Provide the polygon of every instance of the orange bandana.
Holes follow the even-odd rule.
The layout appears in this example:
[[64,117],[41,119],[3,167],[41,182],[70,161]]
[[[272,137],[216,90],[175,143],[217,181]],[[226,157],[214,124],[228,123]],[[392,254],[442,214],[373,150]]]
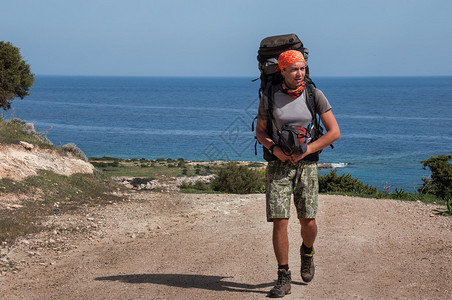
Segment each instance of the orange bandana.
[[301,84],[297,89],[293,90],[289,89],[283,81],[282,86],[282,91],[287,94],[293,98],[297,98],[302,94],[305,89],[305,81],[303,80]]
[[278,60],[278,66],[275,70],[282,70],[289,66],[290,65],[297,62],[305,62],[304,56],[303,55],[300,51],[294,50],[289,50],[280,54]]

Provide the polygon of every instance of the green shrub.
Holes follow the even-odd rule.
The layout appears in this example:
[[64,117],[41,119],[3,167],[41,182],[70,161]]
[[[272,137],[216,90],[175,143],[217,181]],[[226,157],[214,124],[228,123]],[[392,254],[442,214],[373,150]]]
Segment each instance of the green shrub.
[[227,193],[244,194],[253,193],[257,193],[262,191],[262,187],[265,186],[265,178],[262,174],[262,172],[255,171],[246,167],[237,165],[238,164],[234,162],[230,162],[220,167],[216,177],[212,180],[211,185],[213,190]]
[[447,216],[452,216],[452,199],[446,199],[446,210],[437,209],[436,212],[440,214],[440,215]]
[[108,167],[108,164],[107,163],[99,162],[91,162],[92,165],[97,168],[104,168]]
[[186,167],[185,166],[185,161],[184,160],[180,158],[179,160],[178,158],[178,162],[177,167],[182,168]]
[[210,166],[204,166],[204,167],[200,169],[196,169],[195,172],[198,175],[203,176],[207,176],[213,174],[214,174],[214,172]]
[[424,165],[424,170],[427,166],[432,171],[431,178],[421,178],[424,182],[423,186],[419,190],[420,193],[427,193],[432,194],[444,200],[448,199],[452,199],[452,163],[448,162],[452,159],[452,155],[439,155],[436,157],[433,156],[428,159],[420,162]]
[[319,175],[319,192],[322,193],[334,192],[335,193],[347,193],[351,192],[355,193],[372,195],[373,194],[378,194],[377,188],[373,186],[369,186],[369,184],[365,184],[357,179],[358,178],[353,178],[351,174],[345,173],[339,176],[336,169],[335,169],[324,175]]
[[214,191],[211,189],[209,184],[205,183],[202,181],[199,180],[194,183],[189,183],[185,182],[180,185],[179,187],[182,193],[210,193]]
[[390,195],[392,199],[407,199],[409,195],[408,194],[407,192],[406,192],[402,189],[395,188],[394,192],[389,194]]
[[83,151],[76,146],[76,144],[72,143],[67,143],[69,144],[62,145],[60,148],[63,152],[68,153],[70,153],[77,157],[86,162],[88,161],[88,159]]
[[436,157],[433,156],[428,159],[420,162],[424,165],[424,170],[427,166],[431,171],[432,173],[430,178],[423,177],[422,179],[424,183],[423,186],[419,189],[419,193],[424,194],[431,194],[445,201],[446,210],[436,210],[436,212],[442,215],[448,216],[452,216],[452,163],[448,162],[452,159],[452,155],[439,155]]
[[114,161],[110,163],[106,162],[103,162],[91,161],[91,163],[94,167],[99,168],[115,167],[119,167],[119,160],[114,160]]
[[134,177],[130,183],[135,187],[136,187],[142,184],[146,184],[151,181],[155,179],[151,177]]
[[447,211],[446,212],[447,215],[452,216],[452,199],[447,199],[446,202]]

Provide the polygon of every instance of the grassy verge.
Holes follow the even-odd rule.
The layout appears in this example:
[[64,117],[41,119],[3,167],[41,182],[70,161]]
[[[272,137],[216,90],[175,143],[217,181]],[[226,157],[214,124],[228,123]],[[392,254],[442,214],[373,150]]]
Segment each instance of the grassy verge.
[[58,149],[42,134],[34,131],[31,127],[27,127],[26,123],[19,119],[14,119],[7,121],[3,120],[0,116],[0,144],[18,144],[22,141],[32,144],[37,145],[41,148],[47,149],[49,148],[54,149]]
[[71,211],[75,211],[81,207],[89,206],[102,205],[122,200],[117,196],[112,195],[111,192],[119,188],[110,178],[98,172],[91,174],[75,174],[71,176],[66,176],[60,175],[47,171],[42,171],[36,176],[31,176],[19,182],[6,179],[0,179],[0,195],[4,196],[9,194],[22,195],[25,199],[19,205],[13,209],[0,209],[0,242],[9,242],[14,240],[18,237],[31,233],[38,232],[42,229],[41,222],[45,217],[54,214],[60,214]]

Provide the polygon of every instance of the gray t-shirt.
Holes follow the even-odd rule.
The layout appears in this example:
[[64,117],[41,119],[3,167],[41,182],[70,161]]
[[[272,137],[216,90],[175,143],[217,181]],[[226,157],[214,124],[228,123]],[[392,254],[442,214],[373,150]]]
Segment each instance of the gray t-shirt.
[[[277,140],[277,128],[281,129],[283,125],[288,124],[290,125],[307,127],[312,120],[313,117],[307,105],[307,93],[306,89],[298,98],[293,98],[280,90],[279,90],[274,93],[273,117],[274,121],[273,126],[273,134],[272,139]],[[324,94],[318,89],[314,89],[314,94],[316,106],[315,109],[317,114],[321,115],[331,109],[331,106]],[[257,119],[268,120],[268,115],[264,106],[264,102],[261,97]]]

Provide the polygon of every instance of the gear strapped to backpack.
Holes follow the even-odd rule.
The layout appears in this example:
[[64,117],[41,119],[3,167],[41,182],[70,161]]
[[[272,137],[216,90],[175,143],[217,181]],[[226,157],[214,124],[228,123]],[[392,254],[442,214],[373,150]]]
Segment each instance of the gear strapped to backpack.
[[[278,65],[278,58],[281,53],[290,50],[297,50],[302,53],[307,63],[309,53],[308,49],[303,46],[303,44],[296,34],[288,34],[286,35],[272,36],[263,39],[260,44],[257,58],[259,65],[261,86],[259,90],[259,96],[268,115],[267,128],[267,133],[272,137],[273,127],[273,94],[282,83],[283,79],[280,71],[276,69]],[[278,141],[275,141],[287,155],[305,153],[308,143],[315,141],[323,135],[323,129],[320,125],[320,121],[316,113],[314,91],[315,85],[309,77],[309,69],[306,65],[306,73],[305,80],[307,96],[307,104],[312,116],[312,120],[308,128],[302,128],[286,125],[278,131]],[[264,159],[268,161],[277,160],[277,157],[270,153],[267,148],[263,147]],[[314,161],[318,161],[320,150],[305,157],[304,160]],[[255,153],[257,156],[257,141],[255,147]],[[251,128],[254,132],[254,120]]]
[[276,144],[280,147],[284,154],[289,155],[295,154],[298,155],[302,154],[306,152],[308,143],[310,143],[311,139],[311,133],[309,128],[305,128],[300,126],[293,126],[286,124],[281,129],[277,131],[278,139]]

